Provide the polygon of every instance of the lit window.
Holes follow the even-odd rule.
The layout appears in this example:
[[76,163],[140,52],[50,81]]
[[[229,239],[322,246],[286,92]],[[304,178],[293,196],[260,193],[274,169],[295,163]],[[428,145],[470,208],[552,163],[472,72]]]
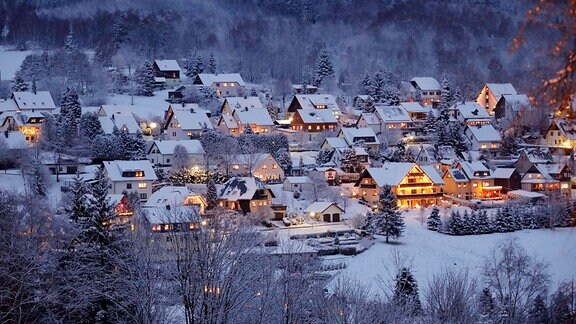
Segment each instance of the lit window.
[[253,201],[252,204],[253,208],[254,207],[256,206],[256,202]]
[[143,182],[139,183],[138,184],[138,188],[141,189],[146,189],[147,187],[147,183]]
[[235,83],[230,83],[230,87],[235,87]]
[[277,165],[276,164],[272,164],[272,169],[277,169]]
[[308,127],[308,130],[311,130],[312,128],[312,126],[310,124]]
[[316,130],[320,130],[320,126],[318,125],[317,124]]
[[263,164],[262,167],[262,169],[267,169],[267,165]]
[[481,147],[483,149],[487,148],[487,145],[486,144],[482,144]]
[[169,224],[165,224],[164,226],[164,230],[167,231],[169,230]]
[[142,177],[144,176],[144,172],[142,171],[136,171],[135,173],[135,177]]
[[229,85],[225,82],[223,83],[222,84],[223,87],[227,87]]
[[475,188],[479,186],[478,185],[477,183],[473,183],[473,187]]
[[238,170],[239,168],[239,166],[237,165],[233,165],[232,169],[233,167],[233,170]]
[[187,134],[190,138],[193,134],[193,132],[192,131],[188,131]]

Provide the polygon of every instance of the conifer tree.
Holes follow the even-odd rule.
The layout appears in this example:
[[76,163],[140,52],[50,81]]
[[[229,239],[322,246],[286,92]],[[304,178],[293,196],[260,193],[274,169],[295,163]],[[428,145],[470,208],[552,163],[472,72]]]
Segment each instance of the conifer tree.
[[146,142],[143,137],[142,133],[139,129],[136,131],[136,135],[134,138],[130,137],[130,139],[129,143],[131,144],[129,150],[130,154],[128,158],[131,160],[145,160],[146,158]]
[[80,118],[79,125],[82,136],[86,138],[91,142],[93,141],[96,136],[100,135],[104,135],[104,134],[98,114],[95,112],[87,112],[82,114]]
[[437,231],[441,228],[442,224],[440,216],[438,207],[434,206],[430,214],[427,219],[427,227],[428,229],[433,231]]
[[369,73],[366,72],[363,77],[359,86],[360,94],[365,95],[372,95],[372,80]]
[[463,219],[459,211],[452,211],[450,218],[448,221],[448,233],[455,235],[464,235],[465,233],[465,227]]
[[480,319],[481,323],[494,323],[495,315],[495,304],[494,299],[491,292],[489,288],[484,288],[480,294],[478,302],[478,310],[480,315]]
[[213,209],[217,206],[218,200],[216,185],[213,179],[211,178],[210,178],[207,184],[207,192],[206,197],[207,205],[207,209]]
[[28,91],[29,88],[27,83],[24,80],[21,69],[20,69],[16,71],[14,78],[11,85],[11,90],[14,92],[21,92]]
[[321,166],[324,164],[329,162],[332,155],[332,153],[330,150],[322,149],[321,149],[318,153],[316,160],[317,165]]
[[139,87],[138,94],[145,96],[152,96],[154,95],[153,91],[155,86],[155,75],[152,63],[147,60],[136,70],[135,75],[136,81]]
[[78,51],[78,46],[75,38],[73,29],[72,24],[70,24],[69,29],[69,31],[65,39],[65,49],[67,54],[69,55],[77,51]]
[[207,71],[208,73],[215,74],[217,69],[217,65],[215,57],[213,53],[210,53],[208,66]]
[[461,91],[459,87],[456,87],[456,88],[453,95],[452,102],[455,104],[463,102],[463,97]]
[[66,209],[68,213],[70,219],[76,223],[83,223],[87,221],[90,216],[89,212],[88,201],[88,196],[89,190],[84,182],[82,176],[81,178],[78,172],[77,172],[70,187],[70,189],[67,194],[69,200],[69,204]]
[[476,214],[477,220],[476,224],[478,234],[483,234],[492,233],[493,231],[491,222],[487,214],[486,210],[481,210],[477,213]]
[[251,124],[246,124],[244,130],[243,134],[249,135],[253,135],[254,133],[250,125]]
[[548,309],[543,298],[541,294],[538,294],[534,300],[532,306],[529,311],[528,316],[528,323],[539,324],[545,324],[549,323]]
[[416,280],[411,272],[409,268],[402,268],[396,276],[394,293],[393,300],[396,304],[406,308],[409,311],[416,313],[421,310],[421,306],[419,298],[419,291],[418,284]]
[[76,91],[72,87],[67,87],[65,91],[64,91],[62,95],[61,106],[61,114],[65,114],[70,116],[70,118],[74,118],[79,119],[82,113],[78,95]]
[[452,94],[451,86],[446,74],[444,72],[442,76],[441,87],[442,87],[441,92],[441,99],[440,106],[443,108],[449,108],[453,101]]
[[43,172],[41,162],[35,161],[32,166],[32,174],[31,178],[30,187],[31,191],[36,195],[44,198],[47,194],[47,190]]
[[286,148],[280,148],[275,155],[275,158],[282,168],[286,174],[290,174],[291,173],[292,165],[292,160],[290,154]]
[[345,149],[342,155],[341,162],[342,169],[347,172],[354,173],[358,167],[358,158],[353,148],[348,148],[346,149]]
[[322,49],[316,60],[315,74],[314,79],[314,85],[319,87],[326,78],[334,76],[334,69],[329,55],[326,49]]
[[[552,297],[549,310],[550,317],[549,319],[551,323],[571,323],[570,319],[573,319],[574,314],[572,313],[573,309],[573,295],[569,295],[563,291],[567,284],[561,284]],[[566,291],[570,291],[570,289],[566,289]]]
[[429,135],[435,135],[437,131],[437,126],[438,122],[436,118],[432,112],[429,112],[427,118],[425,122],[422,131],[423,129],[424,134]]
[[40,143],[40,147],[49,151],[55,150],[57,148],[61,146],[60,139],[58,135],[58,124],[56,119],[53,114],[47,113],[45,117],[44,121],[41,126]]
[[386,243],[388,243],[390,238],[396,239],[402,236],[405,226],[404,221],[398,208],[397,199],[396,195],[393,193],[390,185],[384,185],[379,193],[378,207],[377,207],[376,211],[370,213],[366,219],[363,229],[372,234],[378,234],[386,237]]
[[376,102],[381,102],[382,96],[386,82],[384,74],[384,71],[380,70],[376,71],[372,80],[370,89],[370,93],[369,93],[375,101]]
[[275,121],[278,119],[278,107],[274,104],[272,100],[269,100],[266,106],[266,108],[272,120]]

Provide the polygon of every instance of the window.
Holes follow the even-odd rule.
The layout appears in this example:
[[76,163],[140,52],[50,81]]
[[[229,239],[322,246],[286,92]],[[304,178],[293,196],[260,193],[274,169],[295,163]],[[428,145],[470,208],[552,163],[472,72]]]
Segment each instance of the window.
[[147,187],[147,183],[143,182],[139,183],[138,184],[138,188],[141,189],[146,189]]
[[229,85],[225,82],[223,83],[222,84],[223,87],[227,87]]
[[192,131],[188,131],[187,134],[187,136],[192,137],[193,136],[193,132]]
[[239,165],[233,165],[232,168],[234,170],[239,170]]
[[263,164],[262,167],[262,169],[267,169],[267,165],[265,164]]
[[176,132],[172,132],[172,136],[175,137],[176,137]]
[[310,124],[308,127],[308,130],[311,130],[312,128],[312,126]]
[[277,165],[276,164],[272,164],[272,169],[277,169]]
[[132,185],[133,184],[129,183],[127,184],[126,185],[127,190],[128,189],[132,189]]
[[487,145],[485,144],[481,144],[481,148],[484,149],[488,148],[487,147]]
[[235,87],[235,83],[230,83],[229,86],[231,87]]
[[417,189],[412,189],[411,192],[411,194],[417,194]]
[[144,200],[147,199],[147,194],[145,193],[140,193],[139,195],[140,199]]
[[473,187],[476,188],[478,187],[478,183],[473,183]]
[[169,160],[168,158],[166,163],[170,163],[170,158]]

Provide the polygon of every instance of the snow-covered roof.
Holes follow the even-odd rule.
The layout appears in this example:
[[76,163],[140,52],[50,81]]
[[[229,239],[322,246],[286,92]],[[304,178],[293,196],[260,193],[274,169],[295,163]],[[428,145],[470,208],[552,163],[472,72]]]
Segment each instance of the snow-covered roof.
[[553,161],[553,157],[551,152],[550,152],[549,148],[539,147],[535,148],[526,148],[522,150],[521,154],[526,154],[527,157],[530,162],[534,164],[539,163],[547,163]]
[[38,91],[35,93],[25,91],[27,92],[13,92],[11,97],[15,102],[20,110],[43,109],[55,109],[56,106],[51,95],[49,91]]
[[358,98],[364,101],[368,100],[373,101],[373,98],[369,95],[357,95],[356,98]]
[[[105,170],[109,177],[113,181],[135,181],[150,180],[154,181],[158,179],[157,178],[151,163],[147,160],[130,161],[118,160],[113,161],[105,161],[103,162]],[[131,177],[123,176],[123,173],[132,173],[137,171],[142,171],[143,173],[142,177],[138,177],[132,176]]]
[[570,140],[575,140],[576,138],[576,125],[572,122],[565,119],[555,119],[552,122],[551,127],[554,123],[555,124],[565,137]]
[[179,145],[183,146],[189,154],[204,154],[205,152],[199,140],[156,140],[153,144],[157,147],[161,154],[173,154],[176,146]]
[[300,115],[304,123],[337,123],[337,120],[334,115],[332,111],[327,109],[299,109],[296,113]]
[[189,188],[185,186],[165,186],[156,191],[149,197],[147,201],[142,207],[155,207],[176,206],[180,206],[185,204],[186,200],[189,196],[198,196],[198,194],[194,192]]
[[7,145],[9,149],[21,149],[28,148],[28,145],[25,139],[25,137],[23,133],[18,131],[13,131],[15,132],[4,132],[0,133],[0,141],[4,141]]
[[10,111],[17,111],[18,109],[18,107],[15,101],[15,100],[10,99],[8,100],[0,100],[0,113]]
[[428,91],[432,90],[435,91],[439,91],[441,90],[441,86],[440,84],[435,78],[431,77],[415,77],[411,79],[411,82],[415,83],[420,89],[424,91]]
[[231,157],[230,164],[250,164],[252,168],[252,172],[259,168],[262,163],[267,159],[273,159],[270,153],[255,153],[253,154],[238,154]]
[[164,83],[166,82],[166,78],[164,77],[154,77],[154,82],[157,83]]
[[236,119],[231,115],[221,115],[220,118],[219,125],[223,124],[221,123],[223,122],[228,129],[235,129],[239,127],[237,121],[236,123]]
[[348,145],[345,140],[344,138],[338,137],[327,137],[326,136],[325,141],[330,147],[334,149],[337,148],[344,148],[348,147]]
[[486,110],[486,109],[481,106],[475,102],[468,101],[464,103],[457,103],[450,108],[458,111],[460,116],[465,120],[476,119],[490,119],[491,117]]
[[271,126],[275,124],[266,109],[242,110],[238,110],[238,109],[234,111],[234,115],[237,117],[241,124],[253,124],[261,126]]
[[479,142],[500,142],[501,140],[500,134],[498,132],[491,124],[486,125],[482,125],[467,125],[467,129],[469,129],[473,137]]
[[[390,185],[395,186],[399,185],[411,169],[418,165],[414,163],[404,162],[388,162],[383,164],[383,166],[377,168],[373,167],[366,169],[366,170],[375,181],[379,188],[385,185]],[[422,170],[430,179],[435,184],[444,184],[443,180],[433,166],[419,166]]]
[[390,106],[376,105],[375,110],[379,117],[384,123],[395,122],[413,122],[407,111],[403,107],[397,106]]
[[318,154],[318,151],[304,151],[302,152],[289,152],[290,154],[293,168],[298,168],[300,163],[300,158],[302,158],[303,165],[306,166],[315,166],[316,164],[316,158]]
[[244,81],[239,73],[233,73],[213,74],[201,73],[197,75],[203,85],[210,86],[216,83],[235,82],[239,84],[239,86],[246,86]]
[[160,71],[179,71],[181,70],[179,65],[177,61],[175,60],[156,60],[154,61],[158,67]]
[[321,213],[323,212],[333,205],[340,209],[340,210],[344,211],[337,203],[331,202],[314,202],[314,203],[307,207],[304,211],[306,213]]
[[135,106],[127,105],[101,105],[98,111],[98,114],[102,116],[107,116],[111,117],[112,115],[117,116],[133,116],[132,113],[132,108]]
[[231,201],[246,200],[251,200],[254,196],[257,190],[268,189],[266,185],[258,179],[254,177],[233,177],[223,184],[223,185],[219,192],[219,198],[224,199]]
[[459,169],[448,169],[447,171],[451,176],[454,180],[456,182],[468,182],[469,180],[465,173],[461,170]]
[[365,148],[361,147],[354,147],[352,148],[354,151],[356,156],[367,156],[368,154]]
[[510,179],[510,178],[516,169],[514,168],[496,168],[496,169],[492,171],[492,177],[495,179]]
[[482,162],[478,161],[463,161],[459,163],[463,172],[464,172],[469,179],[474,179],[490,177],[491,176],[491,172]]
[[510,107],[514,112],[519,112],[521,108],[525,107],[527,108],[531,108],[532,106],[530,101],[527,95],[525,94],[503,94],[501,100],[505,100],[505,101]]
[[232,110],[241,109],[239,110],[248,109],[263,109],[264,107],[262,103],[258,97],[254,96],[252,97],[228,97],[224,100],[224,104],[227,103]]
[[115,126],[120,130],[126,131],[130,134],[136,134],[140,127],[132,115],[128,116],[120,116],[114,115],[114,119],[108,116],[99,116],[99,120],[101,124],[103,130],[105,134],[112,134],[114,126]]
[[109,194],[105,195],[109,198],[110,203],[114,206],[115,206],[122,202],[121,201],[124,196],[123,194]]
[[[290,86],[294,89],[299,90],[303,89],[304,85],[302,84],[293,84]],[[306,89],[312,89],[310,90],[318,89],[318,87],[311,85],[306,85]]]
[[538,168],[542,168],[544,170],[550,175],[555,174],[555,175],[560,174],[566,165],[562,163],[551,163],[549,164],[537,164]]
[[160,207],[144,207],[145,215],[147,221],[150,225],[167,224],[178,224],[199,223],[201,219],[199,212],[197,207],[193,205],[187,205],[183,206],[171,206],[169,211],[166,206]]
[[290,177],[286,177],[284,181],[293,184],[303,184],[310,183],[310,179],[306,176],[288,176]]
[[205,128],[208,129],[213,129],[213,126],[205,111],[198,109],[193,109],[186,107],[180,109],[176,104],[173,108],[174,117],[178,120],[181,129],[185,131],[188,130],[201,130]]
[[512,95],[516,95],[517,93],[516,89],[515,89],[511,83],[486,83],[486,86],[494,96],[496,98],[498,98],[505,94]]
[[305,94],[301,95],[296,95],[295,97],[298,102],[303,109],[317,109],[322,106],[321,110],[322,109],[335,110],[339,110],[339,109],[334,96],[329,94]]
[[426,106],[426,107],[421,105],[417,102],[403,102],[399,105],[407,111],[411,113],[428,113],[430,112],[430,108]]
[[514,191],[510,191],[506,194],[511,198],[525,198],[532,199],[541,198],[545,198],[546,196],[547,195],[536,192],[532,192],[524,190],[512,190]]
[[373,129],[369,127],[363,128],[342,128],[340,132],[338,137],[343,137],[350,146],[357,142],[361,140],[368,144],[380,144],[380,143]]
[[380,123],[380,121],[378,117],[375,113],[362,113],[361,115],[362,117],[365,121],[367,125],[379,125]]

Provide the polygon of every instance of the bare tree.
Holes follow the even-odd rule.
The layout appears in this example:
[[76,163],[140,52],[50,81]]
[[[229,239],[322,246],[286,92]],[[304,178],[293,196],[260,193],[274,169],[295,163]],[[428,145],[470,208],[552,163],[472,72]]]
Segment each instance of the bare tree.
[[476,280],[470,276],[468,270],[461,270],[443,269],[440,273],[433,275],[432,279],[428,282],[428,288],[424,294],[427,313],[436,321],[440,323],[470,323],[475,322],[477,285]]
[[316,202],[330,195],[329,189],[323,173],[319,171],[311,171],[308,175],[310,181],[309,185],[304,187],[304,193],[305,197],[312,202]]

